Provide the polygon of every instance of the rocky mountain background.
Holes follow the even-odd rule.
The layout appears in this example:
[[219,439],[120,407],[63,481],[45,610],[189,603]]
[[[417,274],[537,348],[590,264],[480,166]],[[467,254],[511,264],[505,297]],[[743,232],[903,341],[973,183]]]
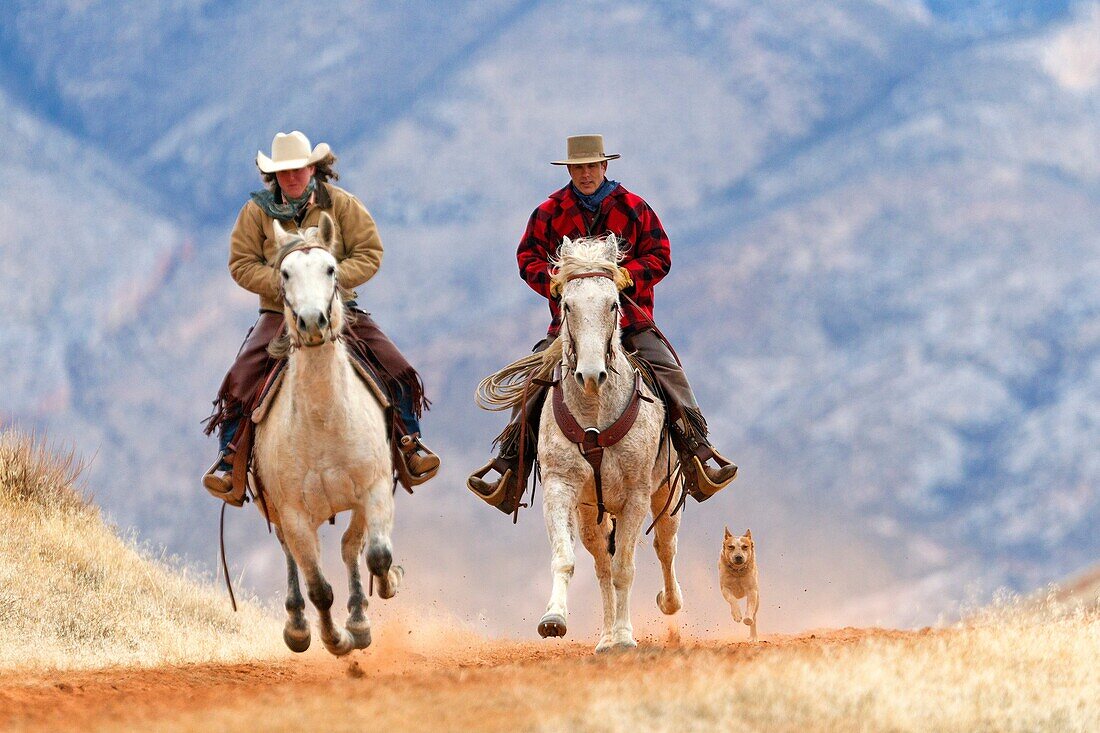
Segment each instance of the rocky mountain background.
[[[381,273],[364,291],[365,304],[422,370],[435,404],[425,423],[428,442],[444,456],[442,476],[399,502],[396,540],[412,598],[497,632],[529,634],[549,592],[548,554],[538,508],[516,524],[467,495],[463,477],[485,459],[501,417],[478,412],[470,399],[479,377],[525,352],[546,326],[545,304],[516,277],[513,252],[530,210],[565,179],[550,165],[570,133],[599,131],[621,157],[609,173],[653,204],[674,241],[674,270],[659,288],[657,317],[687,365],[718,445],[742,466],[742,478],[711,502],[687,507],[679,559],[689,627],[703,634],[729,630],[713,573],[723,526],[754,529],[764,573],[763,630],[855,623],[926,624],[955,614],[1001,587],[1024,592],[1086,567],[1100,556],[1100,361],[1100,2],[880,0],[538,3],[380,3],[97,2],[12,0],[0,26],[0,158],[6,181],[0,201],[0,422],[42,430],[90,458],[87,488],[118,525],[212,573],[218,509],[197,482],[216,449],[199,424],[255,312],[255,298],[234,286],[225,268],[228,231],[258,179],[252,160],[278,130],[301,129],[338,152],[341,184],[360,195],[378,221],[387,252]],[[243,583],[266,597],[281,593],[281,552],[251,508],[229,522],[229,551]],[[572,607],[591,621],[598,597],[582,552]],[[646,589],[657,584],[653,556],[640,552],[640,623],[657,623]]]

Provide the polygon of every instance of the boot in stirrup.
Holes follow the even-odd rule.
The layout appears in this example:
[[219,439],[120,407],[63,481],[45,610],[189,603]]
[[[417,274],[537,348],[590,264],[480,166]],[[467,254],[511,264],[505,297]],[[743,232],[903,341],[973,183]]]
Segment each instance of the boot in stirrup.
[[[232,455],[228,456],[224,453],[219,453],[218,457],[203,476],[202,481],[204,487],[211,495],[224,501],[233,506],[240,507],[246,502],[244,496],[236,494],[234,490],[232,467]],[[231,467],[227,470],[222,467],[226,465]]]
[[[690,495],[699,502],[705,501],[726,486],[736,478],[738,467],[719,453],[709,442],[704,434],[691,429],[676,429],[679,438],[680,462],[684,471],[685,487]],[[708,465],[712,459],[716,466]]]
[[[690,455],[690,464],[693,468],[694,480],[688,479],[688,485],[689,493],[699,502],[705,501],[726,486],[735,479],[738,471],[738,466],[727,459],[711,446],[706,445],[710,455],[704,455],[701,459],[699,451]],[[714,466],[708,465],[711,459],[718,465]]]
[[[500,509],[506,513],[511,513],[515,507],[512,499],[514,494],[517,472],[514,465],[515,459],[510,460],[502,457],[498,457],[491,460],[468,477],[467,486],[472,492],[487,503]],[[484,478],[489,471],[496,471],[500,476],[494,481],[488,481]]]
[[435,476],[440,466],[440,458],[421,442],[419,433],[410,434],[399,439],[399,449],[400,459],[396,466],[401,483],[408,489],[426,482]]

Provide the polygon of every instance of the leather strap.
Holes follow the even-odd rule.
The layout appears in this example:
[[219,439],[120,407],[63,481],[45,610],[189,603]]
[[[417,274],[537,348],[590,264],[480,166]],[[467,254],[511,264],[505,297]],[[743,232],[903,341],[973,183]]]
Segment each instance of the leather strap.
[[640,313],[655,333],[665,344],[669,349],[677,363],[682,367],[682,363],[677,353],[671,343],[659,328],[655,322],[642,308],[639,304],[623,292],[620,292],[620,297],[626,300],[628,304],[634,307],[638,313]]
[[229,502],[224,502],[221,508],[219,535],[220,552],[220,556],[223,575],[234,612],[237,612],[238,609],[231,583],[225,550],[224,535],[224,527],[225,509]]
[[605,272],[589,272],[587,273],[580,273],[569,276],[565,281],[568,282],[579,279],[583,279],[596,277],[614,280],[614,276]]
[[555,421],[567,439],[578,445],[580,452],[593,470],[598,513],[597,524],[601,524],[606,511],[603,499],[602,482],[602,461],[604,450],[618,443],[632,428],[637,418],[641,400],[641,373],[635,370],[635,381],[632,395],[626,408],[616,421],[605,430],[601,431],[594,427],[584,429],[569,410],[565,402],[562,388],[556,374],[555,385],[552,390],[552,404]]

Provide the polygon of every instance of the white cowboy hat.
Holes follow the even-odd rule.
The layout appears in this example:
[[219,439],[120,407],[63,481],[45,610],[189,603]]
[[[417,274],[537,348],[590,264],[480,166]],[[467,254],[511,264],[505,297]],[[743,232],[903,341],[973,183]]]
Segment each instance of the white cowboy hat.
[[552,165],[565,165],[593,163],[607,161],[619,158],[620,154],[611,154],[605,155],[602,135],[593,134],[569,136],[567,140],[567,160],[551,161]]
[[277,133],[272,142],[272,154],[270,158],[259,150],[255,162],[262,173],[272,173],[280,171],[299,169],[316,163],[331,153],[328,143],[320,143],[314,148],[307,137],[300,131],[295,130],[288,134]]

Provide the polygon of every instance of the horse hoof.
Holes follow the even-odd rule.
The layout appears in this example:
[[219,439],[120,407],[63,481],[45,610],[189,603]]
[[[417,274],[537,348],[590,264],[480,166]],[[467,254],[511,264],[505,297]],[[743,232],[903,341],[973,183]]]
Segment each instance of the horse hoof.
[[361,631],[355,630],[348,630],[352,637],[353,643],[355,649],[365,649],[371,645],[372,641],[372,637],[370,628]]
[[609,636],[603,636],[595,649],[595,654],[603,654],[612,650],[613,646],[613,642]]
[[380,577],[379,588],[379,596],[383,599],[389,599],[395,596],[403,576],[403,567],[398,565],[390,567],[386,574]]
[[345,625],[345,630],[351,635],[353,643],[355,649],[364,649],[370,646],[372,641],[370,621],[363,614],[359,614],[358,619],[354,615],[348,619]]
[[538,631],[541,637],[545,638],[550,637],[565,637],[567,630],[566,621],[565,617],[559,614],[547,614],[541,620],[538,626]]
[[283,637],[286,645],[292,652],[299,653],[305,652],[309,647],[311,642],[311,636],[309,627],[307,626],[303,629],[296,629],[289,626],[284,628]]
[[327,640],[323,640],[326,648],[331,654],[338,657],[346,655],[356,648],[354,642],[353,635],[347,632],[339,632],[337,639],[331,643]]
[[656,599],[657,606],[664,615],[672,615],[678,612],[682,607],[682,600],[675,598],[670,602],[666,600],[666,595],[663,590],[658,592]]

